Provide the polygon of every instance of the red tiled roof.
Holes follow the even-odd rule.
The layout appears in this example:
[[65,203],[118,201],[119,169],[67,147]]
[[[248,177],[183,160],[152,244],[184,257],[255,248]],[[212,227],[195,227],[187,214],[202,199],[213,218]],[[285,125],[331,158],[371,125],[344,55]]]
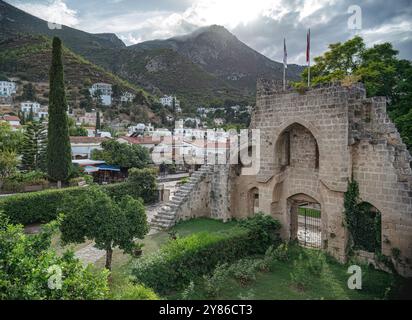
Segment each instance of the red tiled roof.
[[77,136],[73,136],[71,137],[70,138],[70,142],[73,144],[79,144],[96,143],[100,143],[104,141],[109,139],[110,138],[102,137],[93,137]]
[[158,144],[161,142],[161,138],[159,137],[152,137],[148,136],[140,137],[132,137],[125,136],[118,138],[127,141],[128,143],[141,145],[146,144]]
[[6,121],[20,121],[20,118],[16,116],[11,116],[5,115],[7,116],[3,116],[3,119]]

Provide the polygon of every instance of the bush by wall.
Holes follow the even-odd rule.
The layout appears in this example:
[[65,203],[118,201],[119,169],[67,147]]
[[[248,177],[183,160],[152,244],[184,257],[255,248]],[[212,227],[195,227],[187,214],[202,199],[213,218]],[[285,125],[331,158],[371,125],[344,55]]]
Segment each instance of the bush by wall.
[[24,225],[32,223],[46,223],[56,218],[59,206],[62,202],[63,198],[66,194],[72,194],[74,195],[82,191],[82,187],[74,187],[76,188],[52,189],[43,191],[28,193],[17,194],[0,199],[0,211],[3,211],[9,218],[11,223],[16,224],[22,224]]
[[[25,225],[33,223],[46,223],[56,218],[64,196],[69,195],[75,195],[85,190],[84,187],[71,187],[73,188],[56,189],[52,189],[36,192],[18,194],[2,198],[0,198],[0,211],[3,211],[9,218],[12,223]],[[150,169],[132,169],[129,178],[126,182],[102,186],[102,187],[113,199],[120,200],[124,195],[129,195],[136,199],[142,198],[145,203],[153,203],[157,198],[156,174]]]
[[[191,280],[202,275],[209,274],[219,264],[235,261],[243,257],[255,254],[263,254],[270,245],[280,241],[276,234],[280,227],[280,223],[270,217],[262,218],[259,214],[257,217],[251,218],[241,226],[237,226],[224,232],[206,233],[197,233],[187,237],[171,241],[164,246],[157,252],[137,260],[133,268],[133,274],[138,282],[142,283],[160,293],[164,293],[173,290],[181,289],[189,284]],[[259,228],[263,236],[256,236],[256,230]]]

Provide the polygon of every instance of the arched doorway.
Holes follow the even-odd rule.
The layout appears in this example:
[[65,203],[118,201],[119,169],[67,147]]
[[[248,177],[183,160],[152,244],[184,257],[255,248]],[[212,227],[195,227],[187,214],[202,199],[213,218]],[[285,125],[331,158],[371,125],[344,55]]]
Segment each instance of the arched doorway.
[[319,169],[319,149],[317,141],[311,131],[299,123],[294,123],[283,130],[278,139],[275,146],[275,164],[278,169],[283,170],[288,167],[311,169]]
[[382,234],[381,225],[381,214],[378,209],[368,202],[362,202],[357,205],[358,210],[354,216],[354,220],[351,224],[351,233],[353,240],[355,249],[375,253],[377,252],[380,253],[382,249],[381,232]]
[[253,187],[255,188],[250,189],[248,193],[248,215],[251,216],[259,212],[259,190],[257,187]]
[[316,200],[309,196],[301,193],[302,194],[297,194],[287,199],[290,216],[290,239],[298,242],[302,246],[314,248],[322,248],[322,226],[321,205]]

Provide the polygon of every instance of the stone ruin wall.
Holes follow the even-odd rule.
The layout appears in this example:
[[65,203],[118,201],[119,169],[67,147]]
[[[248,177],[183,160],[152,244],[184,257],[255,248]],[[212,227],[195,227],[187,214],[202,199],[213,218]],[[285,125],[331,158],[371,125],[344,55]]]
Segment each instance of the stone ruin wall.
[[[233,180],[231,215],[238,217],[245,217],[251,214],[248,193],[251,188],[259,188],[259,208],[264,212],[280,220],[283,226],[282,234],[285,239],[289,239],[291,235],[290,198],[298,194],[308,196],[321,205],[322,215],[322,247],[341,261],[345,261],[348,237],[344,224],[343,197],[352,174],[359,184],[361,200],[374,205],[382,213],[382,253],[390,257],[393,248],[401,249],[401,263],[396,263],[399,273],[412,276],[412,200],[410,156],[398,133],[386,114],[386,102],[384,98],[367,98],[363,86],[359,84],[347,88],[336,84],[325,85],[300,93],[290,88],[285,92],[273,81],[259,81],[256,108],[252,118],[251,128],[261,129],[261,168],[257,176],[238,176]],[[295,134],[290,130],[291,134],[298,136],[295,145],[291,142],[291,150],[296,149],[301,150],[294,159],[292,155],[289,166],[282,168],[279,164],[279,156],[276,151],[282,132],[296,124],[308,130],[317,142],[319,162],[318,168],[313,168],[313,147],[305,131]]]
[[[410,163],[411,157],[386,113],[386,101],[382,98],[367,98],[363,86],[359,84],[349,87],[334,84],[317,87],[301,93],[289,88],[284,92],[275,82],[262,80],[258,83],[257,102],[252,118],[251,128],[261,130],[261,163],[259,173],[254,176],[241,175],[240,165],[225,165],[209,166],[208,173],[194,188],[176,214],[176,220],[205,216],[226,220],[232,218],[243,218],[254,214],[250,210],[250,189],[259,189],[259,210],[274,217],[282,223],[282,237],[289,240],[292,234],[291,219],[291,198],[312,199],[321,205],[322,247],[342,262],[346,261],[348,236],[345,226],[343,199],[352,174],[359,184],[361,199],[375,206],[382,213],[382,253],[391,257],[393,247],[401,251],[400,262],[395,263],[398,271],[404,276],[412,276],[412,177]],[[276,151],[282,150],[280,139],[286,129],[292,136],[290,163],[285,167]],[[314,140],[317,144],[318,165],[314,165]]]

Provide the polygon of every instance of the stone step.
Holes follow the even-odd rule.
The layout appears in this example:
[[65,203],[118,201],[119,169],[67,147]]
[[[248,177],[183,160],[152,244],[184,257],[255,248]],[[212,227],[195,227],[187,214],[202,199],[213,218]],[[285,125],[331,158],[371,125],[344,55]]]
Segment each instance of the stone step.
[[151,223],[152,226],[155,226],[159,228],[164,229],[170,228],[173,224],[172,222],[158,221]]
[[151,222],[152,223],[171,223],[175,220],[174,217],[166,218],[168,217],[154,217]]

